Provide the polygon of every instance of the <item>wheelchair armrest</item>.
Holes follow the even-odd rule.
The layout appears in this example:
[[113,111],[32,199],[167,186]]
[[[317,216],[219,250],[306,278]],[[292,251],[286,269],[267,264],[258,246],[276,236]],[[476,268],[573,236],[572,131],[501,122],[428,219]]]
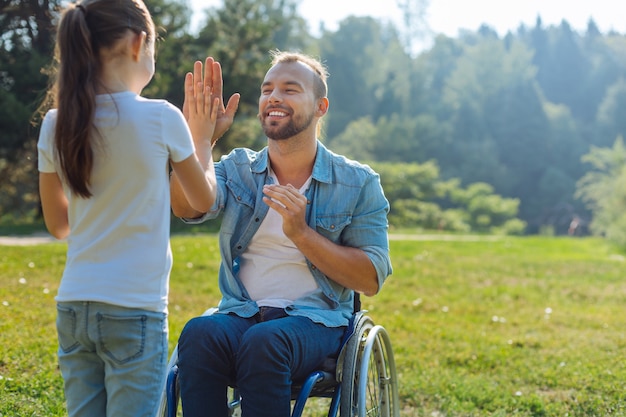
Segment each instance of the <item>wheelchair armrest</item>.
[[218,309],[217,307],[211,307],[206,310],[205,311],[202,315],[203,316],[208,316],[212,315],[219,310]]

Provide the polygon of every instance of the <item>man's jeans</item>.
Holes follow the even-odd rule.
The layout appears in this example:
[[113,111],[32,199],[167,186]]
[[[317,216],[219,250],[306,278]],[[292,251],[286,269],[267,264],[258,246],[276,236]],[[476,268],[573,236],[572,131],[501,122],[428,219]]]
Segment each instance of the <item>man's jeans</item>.
[[185,417],[213,416],[218,417],[227,416],[227,386],[238,386],[242,397],[242,415],[258,417],[288,417],[291,413],[291,383],[305,378],[312,371],[319,368],[325,359],[338,353],[345,327],[330,328],[303,317],[286,316],[282,309],[262,308],[260,313],[250,318],[242,318],[232,314],[216,314],[194,318],[187,323],[180,337],[178,347],[178,359],[182,406]]
[[62,302],[57,305],[57,327],[59,342],[59,362],[64,381],[68,413],[69,417],[122,417],[154,417],[158,409],[160,397],[164,384],[168,353],[168,326],[166,314],[93,302]]

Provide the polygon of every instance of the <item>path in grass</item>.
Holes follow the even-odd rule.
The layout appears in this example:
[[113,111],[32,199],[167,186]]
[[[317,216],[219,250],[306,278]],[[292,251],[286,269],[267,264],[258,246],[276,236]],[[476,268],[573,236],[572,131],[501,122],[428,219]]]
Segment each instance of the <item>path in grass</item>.
[[27,246],[36,245],[55,242],[56,240],[52,236],[45,234],[38,235],[24,236],[0,236],[0,245],[11,246]]
[[[389,234],[389,240],[407,240],[430,241],[492,241],[502,239],[504,236],[478,235],[463,235],[441,234]],[[27,236],[0,236],[0,246],[29,246],[56,242],[58,241],[48,234],[38,234]]]

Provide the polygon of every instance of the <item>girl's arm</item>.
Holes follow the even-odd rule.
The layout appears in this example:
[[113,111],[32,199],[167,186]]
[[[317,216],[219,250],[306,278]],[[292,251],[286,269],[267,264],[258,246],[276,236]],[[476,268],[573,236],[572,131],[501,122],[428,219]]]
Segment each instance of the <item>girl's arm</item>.
[[57,173],[42,173],[39,174],[39,184],[40,196],[46,228],[56,239],[64,239],[69,235],[70,231],[68,216],[68,201],[64,193],[60,178]]
[[[188,73],[186,77],[185,88],[186,117],[195,147],[195,153],[183,161],[177,163],[171,162],[174,173],[170,181],[171,197],[172,201],[183,200],[195,212],[205,213],[210,209],[215,199],[217,186],[212,156],[213,136],[215,129],[220,100],[212,97],[210,85],[204,85],[202,81],[194,82],[194,74]],[[195,65],[195,71],[201,73],[202,62],[197,61]],[[178,208],[173,203],[173,209]]]
[[[196,157],[212,187],[212,202],[216,194],[215,174],[212,157],[212,148],[220,137],[232,124],[234,116],[238,107],[240,94],[233,94],[225,107],[222,96],[223,88],[221,65],[211,57],[206,57],[204,68],[201,61],[195,61],[193,72],[186,73],[185,82],[185,97],[183,107],[183,112],[193,137],[196,150]],[[194,194],[193,190],[183,185],[184,177],[192,178],[198,175],[193,173],[196,169],[191,161],[183,161],[187,167],[172,162],[173,172],[170,179],[171,201],[171,207],[175,216],[186,218],[196,218],[207,212],[208,208],[201,208],[196,204],[192,204],[190,197]]]

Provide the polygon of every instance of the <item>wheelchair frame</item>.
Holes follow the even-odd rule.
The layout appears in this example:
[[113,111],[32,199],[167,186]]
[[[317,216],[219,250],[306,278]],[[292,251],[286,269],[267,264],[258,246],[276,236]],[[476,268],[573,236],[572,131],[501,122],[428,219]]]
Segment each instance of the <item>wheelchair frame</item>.
[[[399,409],[398,382],[390,337],[384,327],[375,324],[365,310],[361,310],[359,296],[355,293],[355,312],[345,333],[343,342],[334,373],[322,370],[313,371],[302,383],[292,386],[292,400],[295,401],[292,408],[292,417],[301,417],[308,399],[318,397],[331,398],[327,417],[363,417],[367,416],[384,417],[399,417]],[[177,417],[180,394],[178,383],[177,346],[169,361],[166,385],[162,397],[158,417]],[[228,412],[232,416],[240,415],[241,398],[237,389],[233,388]],[[213,314],[218,309],[210,307],[203,315]]]

